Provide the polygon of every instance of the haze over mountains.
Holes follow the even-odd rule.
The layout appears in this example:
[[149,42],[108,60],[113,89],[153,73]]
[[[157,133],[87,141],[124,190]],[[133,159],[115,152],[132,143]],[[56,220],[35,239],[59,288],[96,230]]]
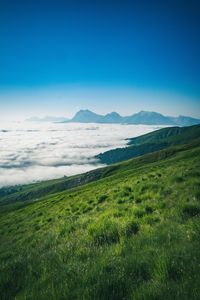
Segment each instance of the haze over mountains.
[[42,118],[35,116],[33,117],[31,117],[26,120],[26,121],[37,122],[63,122],[68,121],[68,118],[64,117],[48,116],[46,116]]
[[196,119],[191,117],[183,116],[174,117],[166,116],[156,112],[142,111],[139,112],[130,116],[122,116],[116,112],[112,112],[105,115],[103,115],[97,114],[91,111],[86,109],[87,110],[81,110],[77,112],[73,118],[68,121],[69,122],[92,123],[109,123],[134,124],[157,125],[171,125],[186,126],[190,126],[198,124],[200,124],[200,119]]

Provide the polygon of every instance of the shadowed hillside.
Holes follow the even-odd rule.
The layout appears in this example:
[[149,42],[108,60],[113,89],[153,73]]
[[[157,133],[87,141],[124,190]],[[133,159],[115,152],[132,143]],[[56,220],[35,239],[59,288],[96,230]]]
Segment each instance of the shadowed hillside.
[[174,127],[164,128],[141,136],[134,138],[130,139],[128,147],[120,148],[112,150],[107,151],[96,156],[102,163],[111,164],[122,161],[149,153],[165,149],[171,146],[187,143],[191,141],[196,138],[200,137],[200,125],[194,125],[196,126],[184,127]]

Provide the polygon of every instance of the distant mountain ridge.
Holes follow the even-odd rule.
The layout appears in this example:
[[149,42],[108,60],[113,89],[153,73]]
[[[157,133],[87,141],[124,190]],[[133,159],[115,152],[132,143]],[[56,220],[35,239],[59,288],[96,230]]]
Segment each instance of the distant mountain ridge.
[[87,109],[85,110],[81,110],[77,112],[73,118],[67,121],[68,122],[90,123],[94,123],[123,124],[134,124],[155,125],[159,125],[186,126],[190,126],[200,124],[200,119],[193,118],[188,116],[181,116],[175,117],[165,116],[157,112],[141,111],[135,114],[128,116],[122,116],[116,112],[112,112],[105,115],[103,115],[97,114]]
[[73,118],[69,119],[64,117],[46,116],[42,118],[36,116],[25,120],[27,121],[36,122],[61,122],[90,123],[113,124],[134,124],[139,125],[137,124],[150,125],[157,125],[180,126],[191,126],[200,124],[200,119],[194,118],[187,116],[183,116],[181,115],[177,117],[166,116],[161,114],[157,112],[143,111],[133,114],[129,116],[122,116],[116,112],[112,112],[105,115],[98,114],[91,111],[87,109],[82,109],[75,114]]
[[168,117],[174,122],[175,122],[176,125],[181,126],[191,126],[200,124],[200,120],[198,119],[187,116],[183,116],[181,115],[178,117]]
[[157,125],[175,125],[174,121],[165,116],[162,115],[162,114],[155,112],[141,111],[129,117],[125,117],[125,121],[129,124],[139,124],[152,125],[156,124]]
[[29,118],[25,120],[27,121],[32,122],[65,122],[69,120],[68,118],[62,117],[46,116],[41,118],[36,116],[32,117]]

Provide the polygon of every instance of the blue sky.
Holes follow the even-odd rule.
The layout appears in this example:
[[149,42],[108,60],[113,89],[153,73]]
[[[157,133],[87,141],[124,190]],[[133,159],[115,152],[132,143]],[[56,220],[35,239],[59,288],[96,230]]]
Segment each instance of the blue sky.
[[141,110],[155,110],[170,115],[183,114],[200,117],[200,61],[199,57],[200,49],[200,4],[199,0],[181,1],[156,1],[142,0],[138,1],[118,0],[85,1],[81,0],[64,1],[23,1],[5,0],[0,2],[0,94],[1,116],[22,116],[52,114],[72,115],[77,109],[84,108],[92,109],[102,113],[116,110],[124,114],[132,113]]

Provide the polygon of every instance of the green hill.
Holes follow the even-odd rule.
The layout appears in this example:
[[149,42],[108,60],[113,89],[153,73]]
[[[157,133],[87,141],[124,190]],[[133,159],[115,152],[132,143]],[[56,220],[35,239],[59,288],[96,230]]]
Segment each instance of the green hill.
[[127,160],[128,159],[140,156],[145,154],[150,153],[164,149],[174,145],[182,144],[187,143],[191,141],[195,138],[200,137],[200,125],[196,125],[188,127],[174,127],[164,128],[141,136],[134,138],[130,139],[128,147],[119,148],[112,150],[107,151],[96,156],[102,163],[111,164]]
[[186,144],[177,146],[129,160],[125,162],[72,177],[17,187],[1,189],[0,208],[0,295],[2,300],[19,299],[103,299],[131,299],[135,300],[154,299],[200,299],[200,278],[199,266],[200,260],[200,139],[195,139]]

